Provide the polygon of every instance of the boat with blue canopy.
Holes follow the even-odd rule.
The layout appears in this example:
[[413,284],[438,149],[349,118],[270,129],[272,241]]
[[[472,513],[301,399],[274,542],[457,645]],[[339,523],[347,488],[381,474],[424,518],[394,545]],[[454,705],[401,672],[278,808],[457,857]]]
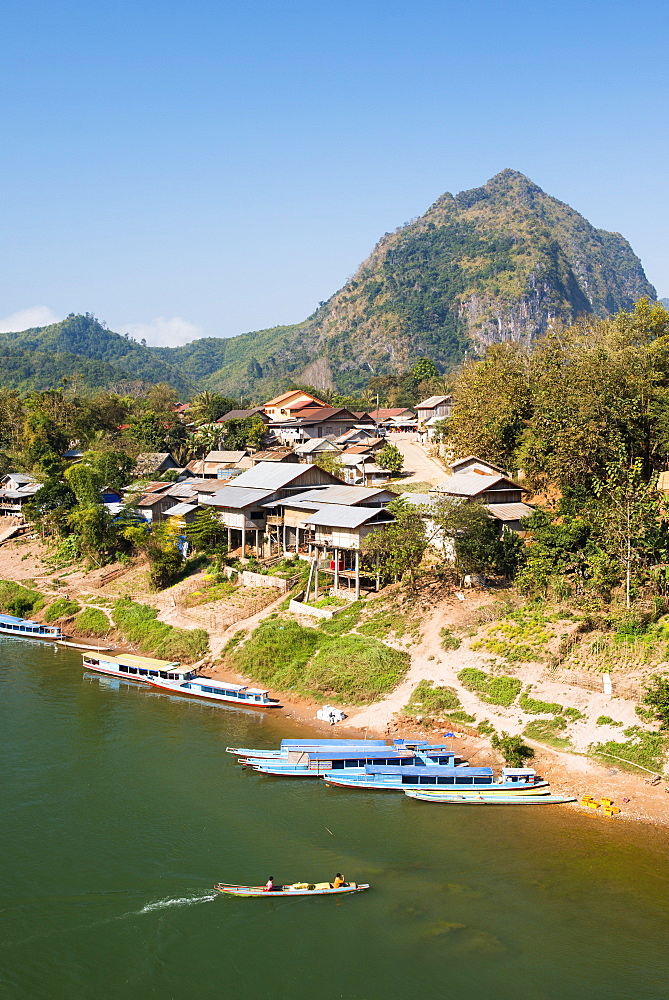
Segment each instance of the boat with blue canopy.
[[0,614],[0,634],[10,635],[16,637],[44,639],[58,642],[62,637],[62,632],[59,626],[46,625],[33,621],[5,614]]
[[286,759],[287,753],[298,748],[316,750],[321,748],[355,746],[366,747],[384,747],[388,745],[384,739],[291,739],[282,739],[279,749],[266,749],[235,747],[226,747],[226,752],[241,757],[259,759]]
[[321,776],[328,785],[350,788],[390,791],[404,791],[408,788],[421,789],[437,788],[453,792],[483,790],[491,793],[508,792],[527,792],[549,785],[546,781],[539,779],[533,769],[503,769],[501,777],[496,780],[492,769],[487,767],[451,766],[379,766],[375,764],[368,764],[359,771],[349,774],[333,770]]
[[403,769],[408,767],[455,766],[457,758],[453,751],[442,745],[423,744],[410,747],[406,745],[364,748],[358,747],[332,748],[313,751],[297,749],[289,752],[285,760],[256,760],[249,758],[240,762],[261,773],[284,777],[315,777],[335,771],[344,771],[348,774],[362,772],[367,765],[375,765],[379,767],[397,767]]

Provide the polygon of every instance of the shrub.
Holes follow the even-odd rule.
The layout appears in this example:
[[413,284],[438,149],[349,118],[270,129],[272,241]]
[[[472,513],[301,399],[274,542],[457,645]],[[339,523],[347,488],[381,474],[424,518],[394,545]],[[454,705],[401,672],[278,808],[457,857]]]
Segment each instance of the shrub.
[[665,768],[668,739],[661,734],[646,731],[637,726],[632,726],[624,730],[623,735],[627,737],[627,742],[608,741],[604,743],[591,744],[590,749],[593,754],[610,755],[624,764],[637,765],[644,768],[661,774]]
[[567,726],[566,722],[563,718],[555,717],[549,720],[533,720],[524,728],[524,735],[530,738],[554,747],[560,749],[564,749],[570,745],[570,740],[559,735]]
[[272,687],[285,690],[293,688],[300,683],[304,669],[323,639],[318,630],[302,626],[293,620],[274,619],[261,622],[244,645],[228,654],[228,658],[234,669]]
[[476,721],[476,717],[464,711],[454,711],[443,717],[443,721],[447,722],[450,721],[463,724],[472,724]]
[[597,718],[596,723],[598,725],[609,725],[619,727],[624,723],[613,720],[610,716],[602,715]]
[[303,684],[306,690],[322,695],[337,695],[350,702],[362,702],[371,701],[393,690],[406,674],[409,664],[409,655],[405,652],[395,650],[374,639],[362,636],[344,636],[335,642],[331,641],[323,645],[305,672]]
[[477,725],[477,731],[482,735],[490,735],[496,732],[494,727],[487,719],[482,721]]
[[103,637],[108,634],[111,628],[111,624],[107,616],[103,611],[93,608],[86,608],[74,619],[74,629],[79,633],[96,637]]
[[68,600],[64,598],[60,598],[48,606],[44,613],[44,622],[50,623],[63,618],[72,616],[76,614],[81,610],[81,606],[78,602]]
[[39,611],[44,603],[44,599],[38,591],[30,589],[12,581],[0,580],[0,609],[4,612],[17,617],[26,617]]
[[522,687],[520,680],[505,675],[494,677],[476,668],[464,668],[458,673],[458,678],[465,688],[478,694],[481,699],[489,703],[509,707],[515,700]]
[[403,711],[408,715],[427,715],[440,717],[446,713],[462,710],[462,706],[457,693],[453,688],[440,686],[435,687],[433,681],[424,679],[420,681],[412,693],[408,702]]
[[531,714],[548,714],[553,715],[562,713],[564,707],[557,703],[552,703],[539,700],[533,698],[522,692],[519,701],[519,706],[524,713]]
[[652,710],[654,715],[659,722],[662,729],[669,729],[669,678],[658,675],[654,675],[644,695],[643,702],[647,706]]
[[442,647],[445,651],[456,650],[461,646],[461,640],[452,634],[452,632],[446,626],[440,630],[441,644]]
[[577,721],[581,719],[585,718],[585,714],[581,712],[581,711],[574,707],[567,707],[563,709],[563,715],[572,721]]
[[534,750],[522,742],[522,738],[518,735],[510,736],[507,732],[502,732],[501,735],[494,734],[491,739],[491,744],[493,748],[499,750],[502,754],[507,765],[511,767],[523,767],[526,761],[534,757]]

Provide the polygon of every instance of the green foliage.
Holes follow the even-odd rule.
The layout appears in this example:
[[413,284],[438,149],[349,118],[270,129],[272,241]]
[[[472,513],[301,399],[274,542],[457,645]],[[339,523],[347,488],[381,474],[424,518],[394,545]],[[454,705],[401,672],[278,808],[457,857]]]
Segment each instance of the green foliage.
[[531,662],[543,659],[546,646],[554,635],[550,618],[539,608],[528,606],[513,611],[505,618],[500,620],[488,629],[485,637],[471,646],[475,650],[482,649],[505,658],[509,663]]
[[81,634],[97,637],[103,637],[107,635],[112,627],[108,617],[103,611],[93,608],[86,608],[75,618],[74,625],[74,629]]
[[666,755],[669,742],[662,734],[650,732],[635,726],[624,729],[624,734],[628,739],[624,742],[609,741],[602,743],[591,744],[590,751],[596,755],[604,755],[609,754],[616,758],[621,758],[618,762],[624,766],[624,763],[634,764],[658,773],[662,773],[666,765]]
[[208,552],[223,556],[227,550],[227,531],[214,507],[208,506],[200,506],[197,510],[193,521],[187,525],[185,531],[186,537],[198,552]]
[[477,729],[478,733],[484,736],[491,735],[497,733],[493,725],[487,720],[483,720],[478,724]]
[[24,505],[25,518],[39,528],[60,533],[67,531],[69,513],[76,504],[77,499],[74,493],[68,485],[56,479],[49,479],[33,496],[32,500]]
[[492,747],[500,752],[503,756],[507,766],[519,768],[525,766],[526,762],[534,757],[534,750],[523,743],[522,738],[518,735],[511,736],[503,731],[500,735],[494,734],[491,739],[491,743]]
[[44,598],[38,591],[23,586],[13,581],[5,580],[0,580],[0,610],[13,616],[25,618],[35,613],[44,606]]
[[520,680],[506,676],[492,676],[479,669],[466,667],[459,672],[458,679],[465,688],[476,693],[482,701],[507,707],[513,704],[522,687]]
[[404,463],[404,459],[402,454],[397,446],[388,442],[383,447],[375,456],[376,463],[382,468],[390,471],[394,473],[398,473],[402,470]]
[[446,651],[456,650],[460,648],[461,644],[461,640],[454,635],[449,628],[443,627],[440,631],[441,647]]
[[225,433],[223,444],[225,450],[238,450],[250,447],[258,449],[261,445],[266,433],[266,427],[262,419],[257,416],[232,419],[222,425]]
[[557,749],[565,749],[570,746],[570,742],[568,738],[559,736],[567,727],[567,723],[564,718],[558,716],[549,720],[539,719],[533,720],[524,728],[524,735],[529,738],[553,747]]
[[600,715],[596,721],[596,725],[608,725],[616,727],[620,727],[624,724],[622,722],[616,721],[607,715]]
[[[497,574],[511,578],[515,575],[524,558],[522,542],[515,533],[503,531],[500,535],[497,523],[491,518],[483,505],[478,503],[464,503],[458,498],[445,497],[423,509],[424,515],[430,518],[442,537],[454,540],[456,568],[460,574]],[[451,565],[449,555],[446,559],[446,569]]]
[[654,675],[644,694],[643,703],[650,708],[653,712],[662,729],[669,729],[669,678],[666,676]]
[[59,598],[46,608],[43,617],[45,623],[50,623],[66,617],[70,617],[76,614],[82,609],[78,602],[69,600],[64,598]]
[[423,520],[419,511],[400,500],[391,502],[387,508],[395,515],[395,521],[379,530],[372,531],[363,541],[363,551],[379,560],[380,569],[384,579],[402,580],[407,577],[410,591],[415,591],[416,574],[428,544]]
[[138,646],[141,652],[171,661],[180,661],[191,662],[201,658],[207,652],[209,637],[204,629],[185,630],[157,621],[157,611],[150,606],[137,603],[128,598],[122,598],[115,602],[112,614],[112,619],[124,636],[132,643]]
[[519,706],[522,711],[528,714],[543,714],[558,715],[563,712],[563,706],[558,703],[550,703],[533,698],[522,692],[519,699]]
[[357,626],[364,606],[362,601],[351,602],[347,608],[328,620],[322,620],[319,624],[319,630],[333,636],[338,636],[350,631]]
[[244,645],[228,654],[227,659],[234,669],[278,690],[294,690],[302,695],[321,697],[336,696],[355,703],[372,700],[391,690],[401,680],[408,666],[408,655],[390,649],[373,639],[361,636],[330,637],[323,629],[305,628],[293,620],[269,619],[261,623]]
[[403,710],[404,714],[412,716],[433,717],[441,718],[447,714],[462,711],[462,706],[458,694],[453,688],[442,686],[435,686],[433,681],[423,679],[414,689],[407,704]]

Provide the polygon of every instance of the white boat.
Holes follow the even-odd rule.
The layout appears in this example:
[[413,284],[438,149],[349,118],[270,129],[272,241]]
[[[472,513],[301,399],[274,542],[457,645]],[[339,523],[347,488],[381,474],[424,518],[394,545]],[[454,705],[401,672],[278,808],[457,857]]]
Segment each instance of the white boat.
[[277,699],[270,698],[268,690],[255,688],[197,675],[194,675],[181,680],[165,679],[161,677],[151,677],[147,680],[153,687],[172,694],[195,698],[208,701],[229,704],[237,704],[246,708],[261,710],[281,707]]
[[56,641],[61,639],[62,633],[59,626],[52,626],[21,618],[5,614],[0,614],[0,633],[17,637],[34,638]]
[[86,669],[111,676],[141,682],[148,682],[153,679],[181,682],[195,675],[197,671],[193,668],[183,667],[177,662],[173,662],[131,654],[120,653],[113,657],[87,653],[82,656],[83,665]]

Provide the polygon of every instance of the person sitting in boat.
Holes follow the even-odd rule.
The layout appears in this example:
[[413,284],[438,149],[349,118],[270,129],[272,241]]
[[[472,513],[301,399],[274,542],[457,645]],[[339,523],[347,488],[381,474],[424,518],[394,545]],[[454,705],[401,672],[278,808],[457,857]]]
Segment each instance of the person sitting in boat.
[[335,889],[343,887],[347,884],[346,883],[341,873],[337,873],[334,880],[332,884]]
[[275,887],[274,884],[273,876],[270,876],[263,890],[265,892],[269,892],[273,891]]

